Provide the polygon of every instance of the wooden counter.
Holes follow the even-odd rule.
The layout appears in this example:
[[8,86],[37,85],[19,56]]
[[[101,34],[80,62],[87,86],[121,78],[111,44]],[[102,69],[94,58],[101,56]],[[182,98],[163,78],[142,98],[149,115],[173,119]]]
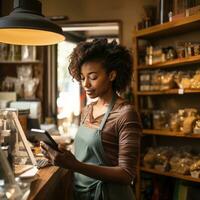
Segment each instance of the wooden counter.
[[31,183],[30,192],[28,199],[29,200],[42,200],[46,199],[50,200],[59,199],[66,200],[70,200],[72,196],[72,190],[71,186],[72,182],[71,176],[73,174],[69,171],[65,169],[60,168],[53,166],[49,167],[47,167],[39,170],[37,179]]

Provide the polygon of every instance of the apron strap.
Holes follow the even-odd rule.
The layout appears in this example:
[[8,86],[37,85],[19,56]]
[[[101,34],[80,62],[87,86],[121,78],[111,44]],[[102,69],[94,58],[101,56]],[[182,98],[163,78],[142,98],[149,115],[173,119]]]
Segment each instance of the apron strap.
[[[104,115],[104,116],[98,129],[99,130],[101,131],[102,130],[109,115],[111,110],[112,110],[112,109],[114,105],[116,100],[116,96],[118,95],[114,94],[111,101],[105,114]],[[85,120],[89,113],[89,111],[88,111],[83,118],[81,122],[81,124],[83,124]]]
[[87,112],[81,121],[81,126],[83,124],[85,120],[89,113],[89,111],[87,111]]
[[115,103],[116,99],[116,94],[114,94],[111,101],[105,114],[98,129],[100,132],[102,130],[109,115]]
[[86,114],[85,115],[81,121],[80,125],[81,123],[81,126],[84,122],[89,113],[90,113],[91,106],[90,104]]
[[99,181],[96,187],[94,198],[94,200],[109,200],[106,186],[104,182],[103,181]]

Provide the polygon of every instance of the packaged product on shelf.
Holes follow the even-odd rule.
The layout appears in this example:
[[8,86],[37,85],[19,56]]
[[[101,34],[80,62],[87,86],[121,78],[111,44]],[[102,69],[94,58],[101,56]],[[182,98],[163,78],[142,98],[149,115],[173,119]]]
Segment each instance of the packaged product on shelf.
[[190,166],[190,173],[192,177],[196,178],[200,178],[200,160],[199,160],[195,162]]
[[166,53],[166,60],[173,60],[177,58],[177,53],[174,47],[168,47],[165,49]]
[[36,95],[36,91],[39,83],[39,79],[37,78],[32,78],[34,79],[26,80],[24,83],[24,98],[27,99],[35,99]]
[[17,45],[9,45],[8,60],[13,61],[17,61],[21,60],[21,46]]
[[188,75],[186,78],[186,76],[182,78],[179,84],[179,88],[186,89],[192,88],[191,87],[191,79]]
[[197,120],[197,110],[195,109],[185,109],[186,116],[183,122],[183,128],[182,132],[185,134],[192,134],[194,125],[195,125],[195,121]]
[[15,92],[17,93],[17,97],[18,99],[23,98],[24,98],[24,85],[22,80],[21,79],[17,79],[17,81],[15,83]]
[[198,118],[195,122],[195,124],[193,130],[193,134],[200,134],[200,121],[199,116]]
[[190,57],[194,55],[194,50],[193,46],[191,42],[185,42],[185,57]]
[[171,158],[169,162],[170,166],[170,172],[172,172],[176,173],[178,169],[179,165],[179,162],[181,158],[180,159],[180,155],[175,153]]
[[196,70],[195,74],[191,80],[191,88],[194,89],[200,89],[200,70],[198,70],[200,69]]
[[173,154],[173,149],[174,148],[165,146],[163,147],[151,148],[153,147],[148,148],[147,153],[144,155],[143,160],[143,166],[147,168],[154,168],[160,171],[169,171],[169,161],[170,159]]
[[155,70],[153,74],[152,72],[151,78],[151,82],[150,89],[152,91],[156,91],[160,90],[161,82],[161,78],[162,72],[159,70]]
[[194,48],[194,56],[200,55],[200,44],[199,43],[195,43],[193,44]]
[[178,159],[180,160],[178,161],[176,170],[174,171],[173,172],[184,175],[190,175],[190,167],[193,163],[193,159],[191,158],[180,158],[182,159]]
[[37,78],[32,78],[33,74],[32,70],[32,66],[31,65],[25,66],[21,65],[23,66],[18,66],[17,71],[18,79],[21,81],[18,84],[21,82],[23,87],[23,93],[21,90],[19,94],[24,96],[21,98],[28,99],[35,99],[36,95],[36,91],[38,87],[39,83],[39,79]]
[[176,83],[174,79],[175,73],[171,72],[167,73],[162,73],[161,78],[161,83],[160,90],[168,90],[176,87]]
[[179,131],[180,129],[180,122],[179,118],[178,113],[170,113],[170,115],[169,126],[171,131]]
[[155,110],[157,111],[153,111],[153,128],[156,129],[168,129],[169,127],[169,113],[167,111],[161,110]]
[[143,166],[147,168],[154,168],[156,156],[157,154],[156,150],[154,148],[150,147],[151,148],[148,148],[147,152],[144,156],[143,161]]
[[30,65],[21,65],[17,67],[17,77],[20,79],[27,79],[32,78],[33,74],[32,70],[32,66]]
[[152,129],[153,128],[152,125],[152,112],[148,111],[144,111],[140,113],[142,114],[141,115],[142,125],[144,129]]
[[5,78],[2,83],[2,87],[1,90],[4,91],[9,92],[10,91],[14,91],[15,78],[13,77],[8,76],[6,77]]
[[190,175],[190,166],[196,161],[197,157],[198,156],[195,156],[191,146],[182,146],[178,148],[174,151],[174,154],[170,161],[170,171],[176,173],[184,175]]
[[185,48],[182,46],[180,46],[176,48],[177,54],[177,58],[185,58]]
[[145,57],[146,65],[151,65],[161,63],[166,61],[165,54],[166,53],[164,53],[162,48],[157,46],[158,47],[149,46],[147,47],[146,48],[146,55]]
[[0,46],[0,60],[4,61],[8,60],[9,45],[7,44],[1,43]]
[[31,46],[23,45],[21,48],[21,60],[26,61],[32,61],[36,60],[36,48],[35,46]]
[[183,109],[179,109],[178,111],[179,123],[180,131],[184,130],[183,129],[183,124],[185,116],[185,110]]
[[145,70],[141,71],[139,76],[140,84],[140,91],[149,91],[150,89],[151,76],[151,72],[148,70]]
[[173,149],[171,147],[163,146],[165,147],[161,147],[157,148],[157,153],[156,155],[154,168],[159,171],[166,172],[164,171],[169,171],[170,167],[169,169],[170,164],[169,166],[169,161],[172,155]]
[[185,89],[189,89],[191,88],[192,80],[192,79],[194,75],[194,71],[188,70],[186,71],[179,71],[175,76],[175,80],[177,84],[179,87],[180,88]]
[[186,12],[186,16],[191,16],[196,14],[200,12],[200,5],[195,5],[197,6],[191,7],[186,9],[185,14]]
[[146,48],[146,52],[145,61],[146,65],[152,65],[153,55],[152,56],[153,52],[153,46],[147,46]]

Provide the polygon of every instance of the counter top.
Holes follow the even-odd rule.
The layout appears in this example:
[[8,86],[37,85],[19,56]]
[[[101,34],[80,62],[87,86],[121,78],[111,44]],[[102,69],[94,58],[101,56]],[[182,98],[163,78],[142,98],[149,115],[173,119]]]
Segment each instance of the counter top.
[[48,198],[48,200],[60,199],[65,200],[70,200],[72,196],[72,173],[68,170],[60,168],[53,166],[49,167],[46,167],[39,170],[37,175],[38,177],[31,184],[30,189],[30,193],[28,197],[28,200],[43,200]]

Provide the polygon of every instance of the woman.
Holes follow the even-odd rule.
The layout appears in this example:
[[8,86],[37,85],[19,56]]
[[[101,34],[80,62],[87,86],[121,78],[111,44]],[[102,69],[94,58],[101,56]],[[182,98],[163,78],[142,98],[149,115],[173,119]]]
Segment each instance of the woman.
[[135,177],[138,151],[141,132],[141,125],[137,114],[133,106],[128,103],[117,94],[125,90],[130,83],[132,75],[132,59],[129,52],[125,47],[118,45],[115,41],[108,43],[106,39],[98,39],[91,42],[80,42],[71,55],[71,61],[69,66],[69,70],[72,77],[79,81],[87,94],[91,99],[98,98],[96,102],[91,103],[90,105],[86,106],[82,113],[81,124],[75,138],[74,146],[75,148],[75,155],[68,151],[60,148],[61,152],[56,152],[44,143],[42,145],[43,152],[50,161],[56,165],[74,171],[74,189],[75,199],[80,200],[101,200],[99,199],[119,200],[123,199],[128,200],[134,200],[134,195],[130,186]]

